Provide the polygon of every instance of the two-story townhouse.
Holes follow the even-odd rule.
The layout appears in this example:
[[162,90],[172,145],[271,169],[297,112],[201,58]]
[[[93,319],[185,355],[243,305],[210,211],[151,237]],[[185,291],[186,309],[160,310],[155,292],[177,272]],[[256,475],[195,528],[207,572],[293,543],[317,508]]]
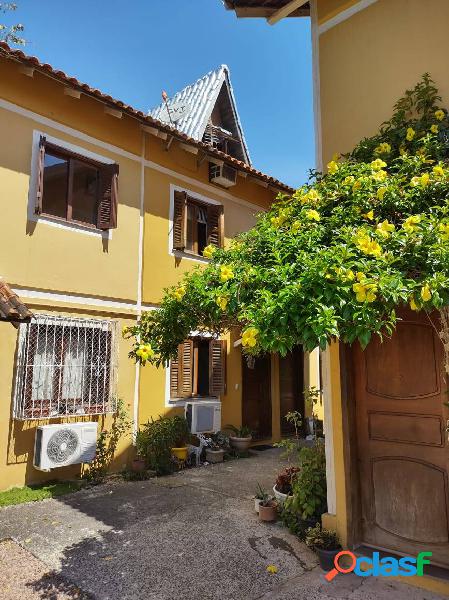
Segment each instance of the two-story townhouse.
[[[181,356],[166,369],[136,366],[128,357],[129,342],[122,338],[122,328],[132,325],[144,310],[156,310],[164,287],[176,283],[184,271],[205,262],[201,249],[209,243],[223,245],[237,233],[254,225],[256,213],[267,209],[279,192],[292,192],[289,187],[251,166],[226,66],[218,69],[167,102],[153,114],[145,114],[1,42],[0,47],[0,169],[2,217],[0,243],[0,337],[0,488],[80,475],[79,465],[43,472],[33,467],[36,427],[50,423],[98,421],[100,427],[108,427],[118,397],[128,406],[135,430],[149,418],[173,410],[181,411],[186,398],[218,398],[222,403],[222,424],[246,422],[260,431],[260,438],[271,440],[280,438],[282,414],[293,406],[301,392],[302,360],[300,351],[282,360],[289,361],[291,376],[279,381],[279,359],[265,360],[251,370],[243,363],[237,336],[219,342],[193,336],[185,342]],[[113,468],[119,470],[129,461],[130,438],[122,440]],[[196,124],[189,130],[181,117]]]
[[[433,568],[429,572],[447,579],[449,563],[449,467],[447,388],[443,366],[441,342],[427,315],[405,311],[392,339],[372,342],[364,352],[355,344],[351,349],[335,342],[321,355],[328,486],[328,512],[322,522],[338,531],[344,543],[363,552],[375,548],[385,549],[390,554],[415,555],[421,551],[432,551]],[[449,4],[444,0],[318,0],[225,0],[224,5],[239,17],[261,17],[273,25],[283,18],[311,17],[316,151],[316,166],[320,171],[334,154],[349,152],[359,140],[377,133],[381,123],[390,117],[394,103],[428,71],[436,84],[445,107],[449,103],[449,83],[447,63]],[[415,578],[414,583],[447,593],[447,583],[431,578]]]

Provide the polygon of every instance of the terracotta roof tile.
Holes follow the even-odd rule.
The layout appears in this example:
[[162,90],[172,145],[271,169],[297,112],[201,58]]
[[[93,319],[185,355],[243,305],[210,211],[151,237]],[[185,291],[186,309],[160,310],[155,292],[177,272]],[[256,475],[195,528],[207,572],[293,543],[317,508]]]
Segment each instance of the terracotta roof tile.
[[16,322],[25,321],[29,320],[33,316],[26,305],[22,302],[15,292],[13,292],[5,280],[0,276],[0,320],[4,320]]
[[121,110],[128,115],[139,120],[144,124],[154,127],[173,136],[180,141],[199,148],[209,155],[219,159],[239,170],[248,174],[286,193],[292,193],[294,189],[278,180],[214,148],[183,133],[175,128],[160,121],[98,90],[59,70],[46,63],[41,63],[37,57],[27,55],[21,50],[13,49],[5,42],[0,42],[0,55],[32,67],[50,75],[66,85],[70,85],[79,90],[107,104],[117,110]]

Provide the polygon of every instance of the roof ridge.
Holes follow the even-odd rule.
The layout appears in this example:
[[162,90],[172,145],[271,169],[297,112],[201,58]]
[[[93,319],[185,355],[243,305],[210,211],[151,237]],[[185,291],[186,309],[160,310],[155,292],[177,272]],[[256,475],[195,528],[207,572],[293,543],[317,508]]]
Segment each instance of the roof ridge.
[[40,71],[45,75],[52,77],[65,85],[75,88],[101,102],[127,114],[127,116],[140,120],[142,124],[159,130],[175,137],[180,141],[201,149],[204,153],[222,160],[237,169],[264,181],[267,185],[271,185],[287,193],[292,193],[294,188],[271,176],[266,174],[247,164],[186,134],[177,128],[149,115],[86,84],[60,70],[54,69],[50,64],[40,62],[38,57],[27,55],[21,50],[11,48],[5,41],[0,41],[0,54],[11,60],[16,60]]

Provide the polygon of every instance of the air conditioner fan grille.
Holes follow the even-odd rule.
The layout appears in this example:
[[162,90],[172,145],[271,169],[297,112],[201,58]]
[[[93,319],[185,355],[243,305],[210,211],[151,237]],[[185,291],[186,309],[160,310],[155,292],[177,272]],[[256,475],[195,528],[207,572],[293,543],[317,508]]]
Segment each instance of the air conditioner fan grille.
[[47,445],[47,456],[52,462],[58,464],[66,462],[77,450],[79,443],[78,435],[72,430],[65,429],[55,432],[51,437]]

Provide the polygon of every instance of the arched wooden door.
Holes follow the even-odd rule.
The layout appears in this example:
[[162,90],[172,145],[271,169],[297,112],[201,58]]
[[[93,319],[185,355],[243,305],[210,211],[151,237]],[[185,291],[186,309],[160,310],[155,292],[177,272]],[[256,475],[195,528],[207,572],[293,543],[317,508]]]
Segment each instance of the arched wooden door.
[[[364,352],[357,343],[352,350],[353,381],[355,394],[362,524],[361,522],[362,543],[408,555],[415,555],[422,551],[432,551],[434,564],[449,567],[449,491],[448,487],[449,449],[446,421],[449,415],[444,403],[448,401],[448,384],[444,377],[442,344],[428,317],[422,312],[404,311],[391,339],[385,339],[383,343],[375,337]],[[432,320],[437,326],[437,315]]]

